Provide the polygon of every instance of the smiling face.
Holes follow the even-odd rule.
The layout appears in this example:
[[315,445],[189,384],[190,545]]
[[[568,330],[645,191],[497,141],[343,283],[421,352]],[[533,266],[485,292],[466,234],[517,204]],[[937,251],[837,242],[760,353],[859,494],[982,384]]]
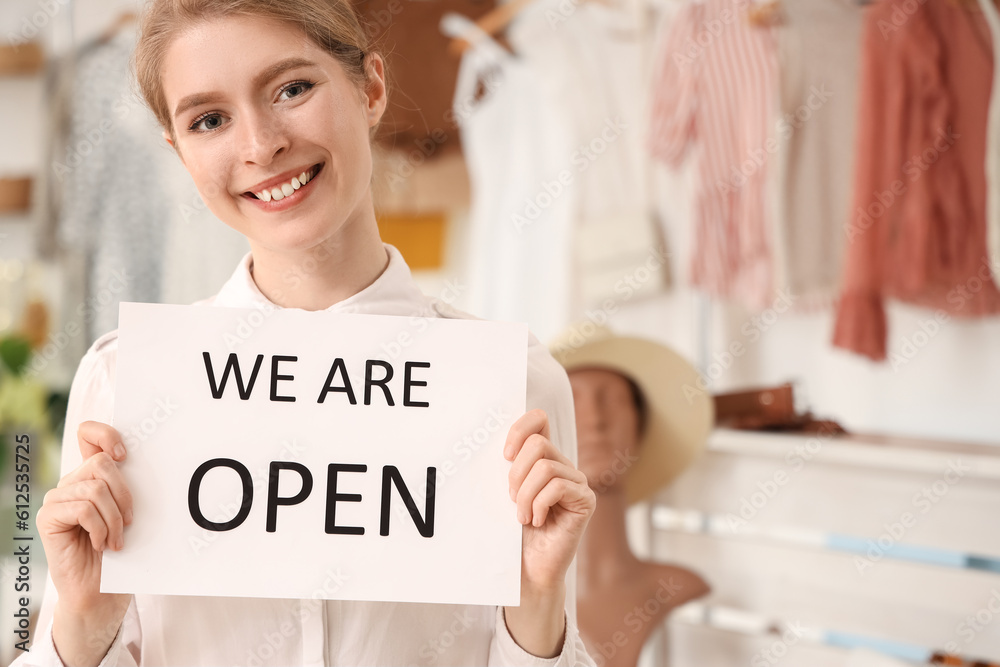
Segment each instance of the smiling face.
[[587,475],[589,486],[596,492],[622,488],[627,471],[637,458],[641,427],[641,419],[630,384],[624,376],[614,371],[600,368],[573,369],[568,373],[573,395],[578,443],[578,468]]
[[293,26],[273,20],[239,15],[205,20],[184,30],[170,43],[163,60],[162,85],[176,138],[165,137],[174,146],[209,209],[221,220],[247,237],[252,246],[278,251],[303,251],[338,235],[349,234],[351,225],[375,224],[369,218],[372,165],[369,130],[379,121],[386,103],[382,60],[375,54],[368,55],[370,82],[363,91],[348,77],[340,63]]

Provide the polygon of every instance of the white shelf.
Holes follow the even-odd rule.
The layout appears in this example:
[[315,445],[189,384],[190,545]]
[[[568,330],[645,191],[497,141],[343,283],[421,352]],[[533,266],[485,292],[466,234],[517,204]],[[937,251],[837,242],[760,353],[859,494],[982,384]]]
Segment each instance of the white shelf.
[[970,468],[965,474],[971,477],[1000,480],[1000,446],[904,439],[879,436],[834,436],[793,434],[777,432],[756,432],[727,429],[717,429],[709,436],[708,451],[782,459],[798,450],[809,452],[813,462],[887,470],[938,474],[957,461]]

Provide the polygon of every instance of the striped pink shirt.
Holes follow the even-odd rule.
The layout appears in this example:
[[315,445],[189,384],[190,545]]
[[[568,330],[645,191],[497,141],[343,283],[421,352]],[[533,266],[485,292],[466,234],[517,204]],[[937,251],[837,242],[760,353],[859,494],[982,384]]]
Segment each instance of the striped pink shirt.
[[693,143],[700,143],[691,282],[715,296],[737,300],[753,308],[766,308],[774,298],[775,276],[767,197],[766,171],[777,158],[780,138],[772,132],[778,81],[777,44],[771,28],[751,25],[747,18],[748,0],[707,0],[688,3],[669,24],[662,38],[653,96],[650,138],[652,154],[674,167],[681,165]]

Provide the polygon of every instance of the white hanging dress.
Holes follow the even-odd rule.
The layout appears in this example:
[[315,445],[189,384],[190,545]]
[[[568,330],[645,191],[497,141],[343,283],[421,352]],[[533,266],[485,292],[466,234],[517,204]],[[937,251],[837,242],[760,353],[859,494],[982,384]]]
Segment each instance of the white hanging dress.
[[[441,30],[452,37],[461,37],[472,43],[462,57],[453,104],[470,178],[471,198],[465,276],[469,289],[462,305],[472,314],[491,320],[524,321],[541,342],[550,342],[569,325],[572,231],[575,203],[572,183],[560,182],[560,173],[572,170],[572,135],[555,101],[532,64],[504,49],[466,17],[451,13],[442,18]],[[475,99],[481,83],[485,90],[480,98]]]

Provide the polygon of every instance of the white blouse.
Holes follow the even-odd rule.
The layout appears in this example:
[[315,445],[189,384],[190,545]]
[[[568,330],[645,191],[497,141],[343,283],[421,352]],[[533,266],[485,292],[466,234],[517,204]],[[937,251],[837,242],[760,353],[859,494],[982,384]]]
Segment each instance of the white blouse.
[[[493,666],[596,665],[584,647],[576,625],[575,560],[566,577],[567,621],[565,641],[560,656],[546,660],[527,653],[515,643],[506,626],[502,606],[324,600],[320,590],[312,600],[134,595],[121,627],[101,665],[488,665]],[[82,463],[76,435],[80,422],[91,420],[112,424],[117,345],[117,329],[97,338],[81,361],[71,386],[62,451],[61,476]],[[327,309],[332,312],[458,318],[473,318],[438,299],[425,296],[413,281],[407,264],[397,249],[385,243],[389,261],[387,268],[369,287]],[[551,440],[568,457],[576,463],[576,438],[571,389],[566,374],[533,334],[528,349],[527,408],[543,408],[549,417]],[[252,258],[249,251],[217,295],[193,305],[277,309],[258,289],[251,276]],[[48,578],[34,644],[11,664],[20,667],[62,664],[51,639],[51,619],[58,592]],[[336,590],[338,573],[333,571],[324,587]]]

